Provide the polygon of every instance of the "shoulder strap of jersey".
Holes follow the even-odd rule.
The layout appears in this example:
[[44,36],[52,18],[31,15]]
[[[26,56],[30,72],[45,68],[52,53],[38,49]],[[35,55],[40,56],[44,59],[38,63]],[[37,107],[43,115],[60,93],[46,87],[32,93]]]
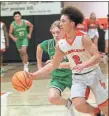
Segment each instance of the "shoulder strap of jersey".
[[54,39],[50,39],[52,40],[48,40],[48,54],[50,52],[50,48],[53,47],[55,47],[55,43],[54,45],[55,42]]

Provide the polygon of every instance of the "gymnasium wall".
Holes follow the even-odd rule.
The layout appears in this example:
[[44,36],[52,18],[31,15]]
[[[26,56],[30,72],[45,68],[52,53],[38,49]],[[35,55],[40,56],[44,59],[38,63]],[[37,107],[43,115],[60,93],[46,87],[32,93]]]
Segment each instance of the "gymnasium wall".
[[109,2],[102,1],[100,2],[93,2],[95,1],[90,2],[86,1],[87,2],[83,1],[85,2],[75,2],[71,1],[73,2],[64,2],[64,6],[72,5],[78,7],[84,14],[86,18],[89,18],[91,12],[95,12],[98,19],[99,18],[106,18],[108,13],[109,7],[108,9],[109,5]]
[[[36,47],[38,44],[46,39],[48,39],[52,38],[52,36],[50,32],[49,33],[49,28],[51,24],[52,23],[60,18],[60,15],[58,14],[55,14],[51,15],[39,15],[23,16],[23,18],[29,20],[34,26],[34,30],[32,35],[32,39],[30,40],[28,50],[29,60],[32,61],[36,61]],[[83,14],[84,13],[86,18],[88,18],[91,12],[95,12],[101,23],[103,24],[105,30],[105,25],[107,25],[107,17],[106,17],[108,13],[108,2],[62,2],[62,4],[63,6],[72,5],[77,7],[82,10]],[[10,38],[10,46],[4,54],[4,62],[19,62],[21,61],[17,50],[14,42]],[[103,30],[99,29],[100,38],[99,45],[99,49],[100,51],[104,51],[104,38],[105,32]],[[12,21],[13,21],[13,17],[11,16],[7,16],[9,17],[2,17],[3,22],[5,22],[8,29],[9,31],[9,26]],[[48,55],[46,54],[44,54],[43,61],[46,61],[48,59]]]
[[[56,14],[52,15],[45,15],[29,16],[23,16],[23,18],[29,20],[34,26],[34,30],[32,35],[32,39],[30,41],[29,39],[28,53],[30,62],[31,61],[36,61],[36,46],[40,43],[46,39],[48,39],[52,38],[52,36],[50,32],[49,31],[50,26],[54,21],[59,19],[60,17],[60,15],[59,14]],[[20,62],[21,60],[20,58],[14,42],[11,38],[9,41],[10,45],[6,52],[4,54],[4,62]],[[12,21],[13,21],[13,17],[9,17],[11,16],[7,17],[2,17],[3,22],[5,23],[9,31],[9,26]],[[44,61],[48,59],[48,55],[46,54],[44,54],[43,61]]]

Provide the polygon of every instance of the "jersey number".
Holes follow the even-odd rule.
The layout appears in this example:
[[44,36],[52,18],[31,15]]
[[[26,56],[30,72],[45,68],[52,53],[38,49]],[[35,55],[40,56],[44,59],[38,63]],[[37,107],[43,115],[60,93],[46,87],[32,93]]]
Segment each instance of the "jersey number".
[[75,55],[72,57],[75,63],[77,64],[81,64],[83,62],[79,59],[81,58],[77,55]]
[[24,36],[24,32],[22,31],[23,32],[19,32],[19,36]]

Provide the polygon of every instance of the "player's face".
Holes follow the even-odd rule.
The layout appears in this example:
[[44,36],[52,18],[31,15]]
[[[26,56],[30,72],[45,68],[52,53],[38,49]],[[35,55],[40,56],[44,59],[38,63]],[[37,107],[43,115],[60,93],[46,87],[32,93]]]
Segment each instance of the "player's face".
[[62,33],[60,29],[57,27],[53,27],[55,28],[52,28],[51,32],[55,41],[59,41],[62,37]]
[[95,13],[91,13],[91,17],[92,19],[96,19],[96,17]]
[[73,26],[72,27],[72,22],[67,15],[62,15],[60,19],[60,29],[64,32],[69,32],[71,30]]
[[17,13],[14,17],[15,20],[17,21],[21,19],[21,16],[18,14]]

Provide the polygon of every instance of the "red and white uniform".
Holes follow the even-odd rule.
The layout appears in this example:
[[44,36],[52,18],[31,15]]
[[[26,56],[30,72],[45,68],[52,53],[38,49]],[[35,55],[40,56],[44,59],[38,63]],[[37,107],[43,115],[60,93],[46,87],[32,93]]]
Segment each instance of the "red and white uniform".
[[96,37],[98,38],[99,37],[98,30],[97,29],[100,25],[99,21],[90,19],[91,20],[88,20],[87,24],[88,30],[88,34],[92,40],[95,36]]
[[[93,57],[84,49],[82,42],[83,35],[86,34],[86,33],[78,31],[77,32],[75,39],[73,43],[68,43],[66,39],[63,39],[59,41],[59,45],[61,46],[59,46],[61,50],[65,53],[68,58],[71,65],[72,66],[74,66],[81,63],[86,61],[90,59],[89,58]],[[97,65],[89,67],[84,69],[81,73],[85,73],[89,71],[94,70],[98,65],[97,63]],[[79,73],[75,71],[75,70],[71,70],[74,72],[72,73]]]
[[[84,69],[84,70],[79,73],[75,70],[72,70],[72,75],[73,73],[72,79],[73,77],[71,92],[71,96],[72,98],[79,97],[85,97],[86,95],[87,86],[88,87],[94,92],[97,103],[99,105],[106,101],[108,98],[108,94],[107,89],[105,85],[104,76],[102,74],[100,69],[98,65],[100,64],[95,64],[97,65],[91,66],[89,67]],[[85,33],[83,32],[77,31],[76,36],[73,42],[71,43],[68,42],[67,39],[61,39],[58,43],[60,50],[65,53],[70,63],[71,67],[76,66],[74,65],[81,64],[83,62],[87,61],[88,60],[92,57],[84,48],[83,43],[82,45],[82,40]]]
[[2,22],[0,22],[0,33],[1,37],[0,44],[1,42],[0,49],[1,51],[5,51],[6,46],[5,45],[5,39],[3,27],[4,23]]

